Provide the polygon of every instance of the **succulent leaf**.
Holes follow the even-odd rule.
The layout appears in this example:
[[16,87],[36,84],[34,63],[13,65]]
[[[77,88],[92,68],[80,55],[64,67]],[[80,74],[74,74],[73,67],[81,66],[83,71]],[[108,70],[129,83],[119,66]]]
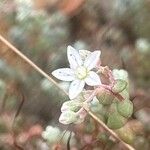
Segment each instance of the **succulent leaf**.
[[133,103],[129,100],[123,100],[125,101],[121,101],[117,103],[117,107],[119,114],[126,118],[132,117],[131,116],[133,112]]
[[127,86],[127,82],[126,81],[121,79],[117,79],[113,87],[112,88],[112,92],[117,93],[119,93],[123,91]]

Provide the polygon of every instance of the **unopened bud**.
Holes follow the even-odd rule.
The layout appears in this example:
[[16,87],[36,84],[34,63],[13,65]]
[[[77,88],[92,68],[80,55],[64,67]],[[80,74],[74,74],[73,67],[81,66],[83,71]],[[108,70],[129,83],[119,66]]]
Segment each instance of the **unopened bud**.
[[67,111],[71,111],[76,112],[82,107],[82,102],[75,100],[72,100],[64,102],[61,108],[61,112]]
[[66,112],[62,112],[59,119],[59,122],[66,125],[69,124],[76,122],[77,122],[77,121],[79,118],[78,114],[72,111],[64,111]]

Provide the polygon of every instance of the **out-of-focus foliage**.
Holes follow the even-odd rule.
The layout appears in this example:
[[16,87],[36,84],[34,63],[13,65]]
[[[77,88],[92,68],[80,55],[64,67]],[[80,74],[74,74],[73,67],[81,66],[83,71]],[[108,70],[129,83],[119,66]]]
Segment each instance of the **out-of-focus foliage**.
[[[129,74],[130,83],[130,98],[134,105],[134,112],[130,121],[124,126],[116,131],[123,140],[133,145],[138,150],[150,150],[150,130],[149,126],[150,122],[150,57],[150,1],[148,0],[86,0],[79,0],[75,2],[71,0],[64,0],[60,1],[56,0],[0,0],[0,33],[15,45],[21,51],[43,69],[46,73],[50,74],[55,68],[67,67],[66,51],[66,47],[69,43],[77,49],[100,49],[102,52],[102,59],[103,65],[111,66],[111,68],[122,68],[127,70]],[[0,42],[0,123],[0,149],[9,150],[14,149],[18,146],[28,149],[45,150],[49,149],[48,145],[41,137],[41,133],[47,125],[58,126],[60,131],[67,128],[57,123],[60,112],[60,106],[67,98],[51,83],[42,77],[30,67],[22,60],[9,50],[9,48]],[[87,118],[86,122],[77,126],[69,127],[75,134],[74,138],[78,142],[70,148],[74,150],[81,148],[90,149],[122,149],[122,145],[117,143],[102,129],[90,118]],[[68,139],[50,145],[51,148],[66,148]],[[21,110],[12,127],[13,119],[23,99],[24,96],[23,108]],[[59,82],[60,86],[67,90],[69,85],[63,82]],[[16,146],[14,143],[16,140]]]

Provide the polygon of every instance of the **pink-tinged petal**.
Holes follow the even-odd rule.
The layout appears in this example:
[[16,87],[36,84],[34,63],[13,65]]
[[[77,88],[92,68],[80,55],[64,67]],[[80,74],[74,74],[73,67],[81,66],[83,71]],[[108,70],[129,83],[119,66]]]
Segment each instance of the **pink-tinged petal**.
[[70,64],[70,66],[72,69],[76,69],[77,67],[82,65],[83,63],[78,51],[72,47],[70,46],[68,46],[67,50],[67,54],[68,60]]
[[93,52],[85,59],[84,66],[88,68],[88,70],[90,70],[96,67],[97,64],[100,59],[100,57],[101,51],[95,51]]
[[82,91],[84,87],[85,83],[83,80],[75,80],[70,84],[69,91],[69,98],[72,99],[73,99],[79,95]]
[[68,68],[62,68],[60,69],[54,70],[52,73],[53,76],[60,80],[65,81],[73,81],[75,78],[74,71],[72,69]]
[[89,74],[85,80],[86,84],[87,84],[91,86],[96,86],[101,84],[101,82],[100,78],[94,71],[90,71]]

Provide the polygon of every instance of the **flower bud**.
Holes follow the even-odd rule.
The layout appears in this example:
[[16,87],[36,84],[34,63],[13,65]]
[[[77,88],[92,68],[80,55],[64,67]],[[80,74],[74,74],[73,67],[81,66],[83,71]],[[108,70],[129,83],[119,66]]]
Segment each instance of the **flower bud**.
[[125,80],[117,79],[113,87],[112,88],[112,92],[117,93],[119,93],[123,91],[127,86],[127,82]]
[[78,114],[72,111],[66,111],[62,112],[59,118],[59,122],[66,125],[69,124],[76,122],[77,122],[77,121],[79,118]]
[[104,105],[110,105],[112,102],[114,98],[114,94],[113,96],[108,90],[106,90],[102,91],[102,92],[97,94],[97,96],[96,96],[100,103]]
[[133,103],[129,100],[124,100],[117,103],[117,109],[119,114],[126,118],[132,117],[131,116],[133,112]]
[[76,112],[82,107],[82,102],[75,100],[72,100],[64,102],[61,108],[61,112],[67,111],[71,111]]

